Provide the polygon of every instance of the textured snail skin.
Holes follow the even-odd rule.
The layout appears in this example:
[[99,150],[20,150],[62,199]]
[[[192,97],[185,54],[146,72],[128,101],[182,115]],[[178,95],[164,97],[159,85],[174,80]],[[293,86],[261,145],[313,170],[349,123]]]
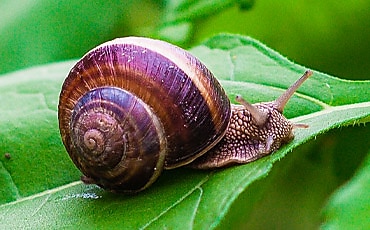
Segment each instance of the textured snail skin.
[[145,38],[128,37],[114,40],[103,44],[88,52],[71,70],[63,85],[59,100],[58,113],[59,124],[62,140],[72,160],[85,176],[85,180],[95,183],[106,189],[119,192],[136,192],[144,189],[154,182],[161,172],[162,168],[172,168],[187,164],[213,147],[224,135],[228,126],[231,113],[230,103],[221,86],[211,73],[201,62],[184,50],[164,42]]
[[193,168],[202,169],[206,169],[229,166],[237,164],[246,163],[256,160],[271,153],[280,148],[281,145],[290,141],[294,138],[293,128],[308,128],[308,125],[302,124],[293,124],[282,115],[285,106],[291,97],[304,81],[312,75],[313,71],[307,70],[301,78],[300,78],[292,85],[278,98],[274,101],[254,104],[250,104],[239,96],[235,99],[243,105],[232,105],[232,113],[229,125],[226,133],[223,139],[214,147],[209,151],[192,162],[188,166]]
[[205,154],[201,156],[188,165],[190,167],[200,169],[208,169],[229,166],[242,163],[248,163],[270,154],[278,149],[282,144],[287,143],[294,138],[293,131],[293,124],[288,120],[274,107],[274,103],[268,103],[254,104],[259,110],[264,111],[268,114],[268,120],[261,125],[257,125],[249,111],[244,106],[232,105],[232,114],[230,124],[224,137],[218,144]]

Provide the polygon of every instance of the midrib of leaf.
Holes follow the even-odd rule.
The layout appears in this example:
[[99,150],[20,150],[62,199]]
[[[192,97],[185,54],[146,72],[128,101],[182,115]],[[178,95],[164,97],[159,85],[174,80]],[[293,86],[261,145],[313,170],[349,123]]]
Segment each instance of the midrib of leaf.
[[80,181],[77,181],[64,185],[48,190],[42,191],[44,192],[37,193],[33,195],[21,198],[15,201],[8,203],[7,203],[0,205],[0,209],[2,207],[12,206],[19,203],[27,201],[44,196],[47,196],[56,193],[65,189],[70,188],[74,186],[82,184],[82,182]]
[[311,97],[307,95],[297,92],[295,92],[295,95],[302,98],[312,102],[316,104],[321,106],[324,110],[331,108],[331,106],[313,97]]
[[[335,112],[339,112],[340,111],[345,112],[343,111],[349,110],[349,111],[353,109],[368,108],[370,111],[370,102],[361,102],[363,103],[358,103],[345,105],[339,106],[329,106],[324,110],[317,112],[305,115],[304,115],[291,119],[292,122],[297,123],[302,121],[311,119],[312,118],[317,117]],[[362,116],[364,117],[368,116],[366,115]]]
[[[331,108],[332,106],[320,100],[313,97],[299,92],[295,92],[294,95],[295,96],[305,99],[318,105],[322,107],[324,110],[327,109]],[[268,89],[272,90],[281,91],[281,94],[287,90],[284,88],[279,87],[271,85],[262,84],[258,84],[251,82],[239,82],[239,84],[246,84],[257,87],[265,87]],[[228,81],[232,84],[236,84],[238,82],[236,81]],[[222,83],[227,82],[227,81],[227,80],[221,80],[220,82]]]

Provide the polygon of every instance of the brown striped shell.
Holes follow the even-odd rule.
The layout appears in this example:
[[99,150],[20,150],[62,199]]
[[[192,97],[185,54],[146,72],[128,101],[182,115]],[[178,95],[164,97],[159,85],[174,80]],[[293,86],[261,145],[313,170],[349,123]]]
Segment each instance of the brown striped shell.
[[154,182],[164,168],[175,168],[190,162],[216,145],[224,135],[228,126],[231,114],[230,103],[224,91],[212,74],[199,60],[180,48],[164,42],[147,38],[127,37],[107,42],[88,52],[71,70],[62,87],[58,109],[59,123],[62,140],[72,160],[85,176],[85,180],[110,190],[121,192],[136,192],[144,189]]

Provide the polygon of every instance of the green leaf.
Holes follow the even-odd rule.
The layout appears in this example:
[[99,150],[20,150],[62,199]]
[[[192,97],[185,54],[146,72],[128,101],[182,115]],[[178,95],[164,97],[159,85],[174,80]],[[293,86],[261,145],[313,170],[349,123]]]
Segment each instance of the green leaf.
[[356,174],[346,185],[341,188],[332,196],[324,210],[325,224],[321,227],[324,229],[370,229],[370,151],[368,156],[360,170]]
[[250,9],[254,5],[254,0],[213,0],[215,1],[203,0],[196,1],[190,0],[170,0],[164,5],[162,22],[154,36],[167,41],[180,45],[189,43],[194,34],[193,28],[199,26],[197,24],[201,19],[210,18],[211,15],[215,15],[223,11],[236,5],[242,10]]
[[39,0],[35,1],[21,0],[17,1],[7,0],[0,1],[0,48],[1,52],[0,59],[0,73],[12,71],[37,64],[51,62],[79,57],[89,49],[104,41],[110,40],[114,37],[124,34],[134,34],[145,25],[145,28],[151,30],[156,26],[156,3],[152,3],[141,1],[128,0],[123,3],[122,0],[97,0],[93,2],[89,2],[82,0],[66,0],[55,2],[47,0]]
[[166,23],[170,23],[188,21],[194,21],[198,19],[206,17],[218,13],[227,8],[234,5],[239,5],[240,9],[248,9],[254,4],[254,0],[216,0],[212,1],[202,0],[198,1],[188,0],[173,0],[167,2],[166,7],[166,13],[163,20]]
[[[200,171],[188,169],[177,169],[165,172],[153,186],[136,196],[120,195],[108,193],[95,186],[87,186],[78,181],[80,175],[68,158],[59,138],[56,111],[60,87],[73,62],[64,62],[34,68],[5,75],[0,78],[0,131],[0,147],[2,154],[10,153],[11,159],[2,156],[0,168],[1,181],[4,189],[0,196],[0,228],[29,228],[33,229],[48,228],[106,228],[114,229],[131,228],[173,228],[181,226],[185,228],[206,229],[217,227],[223,219],[231,206],[238,196],[249,189],[251,184],[268,175],[275,162],[283,158],[297,146],[328,130],[342,126],[370,121],[370,81],[346,81],[317,72],[303,84],[287,106],[285,114],[296,122],[309,124],[311,128],[295,130],[296,138],[290,143],[271,155],[249,164],[215,171]],[[257,41],[247,37],[231,35],[218,35],[190,51],[200,58],[220,80],[231,99],[236,94],[241,94],[251,102],[274,100],[307,69],[293,63]],[[250,195],[256,199],[260,196],[257,191]],[[245,206],[245,213],[249,212],[252,207]]]
[[[1,113],[0,118],[0,151],[2,163],[0,166],[3,175],[2,180],[6,180],[0,195],[0,203],[28,196],[70,182],[79,178],[79,173],[71,163],[70,159],[66,154],[59,136],[57,116],[57,110],[58,96],[64,76],[68,69],[72,63],[64,63],[58,65],[35,68],[6,75],[0,78],[0,109]],[[10,160],[2,157],[5,153],[10,153]]]

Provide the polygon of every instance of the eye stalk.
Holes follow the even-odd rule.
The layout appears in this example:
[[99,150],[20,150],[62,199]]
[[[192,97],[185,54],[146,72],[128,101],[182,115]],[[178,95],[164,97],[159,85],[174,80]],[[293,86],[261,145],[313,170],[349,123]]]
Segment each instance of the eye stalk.
[[292,85],[278,98],[274,101],[275,106],[276,104],[276,109],[280,112],[282,113],[284,109],[284,108],[289,100],[296,91],[302,84],[303,82],[313,75],[313,73],[311,70],[307,70],[296,82]]

